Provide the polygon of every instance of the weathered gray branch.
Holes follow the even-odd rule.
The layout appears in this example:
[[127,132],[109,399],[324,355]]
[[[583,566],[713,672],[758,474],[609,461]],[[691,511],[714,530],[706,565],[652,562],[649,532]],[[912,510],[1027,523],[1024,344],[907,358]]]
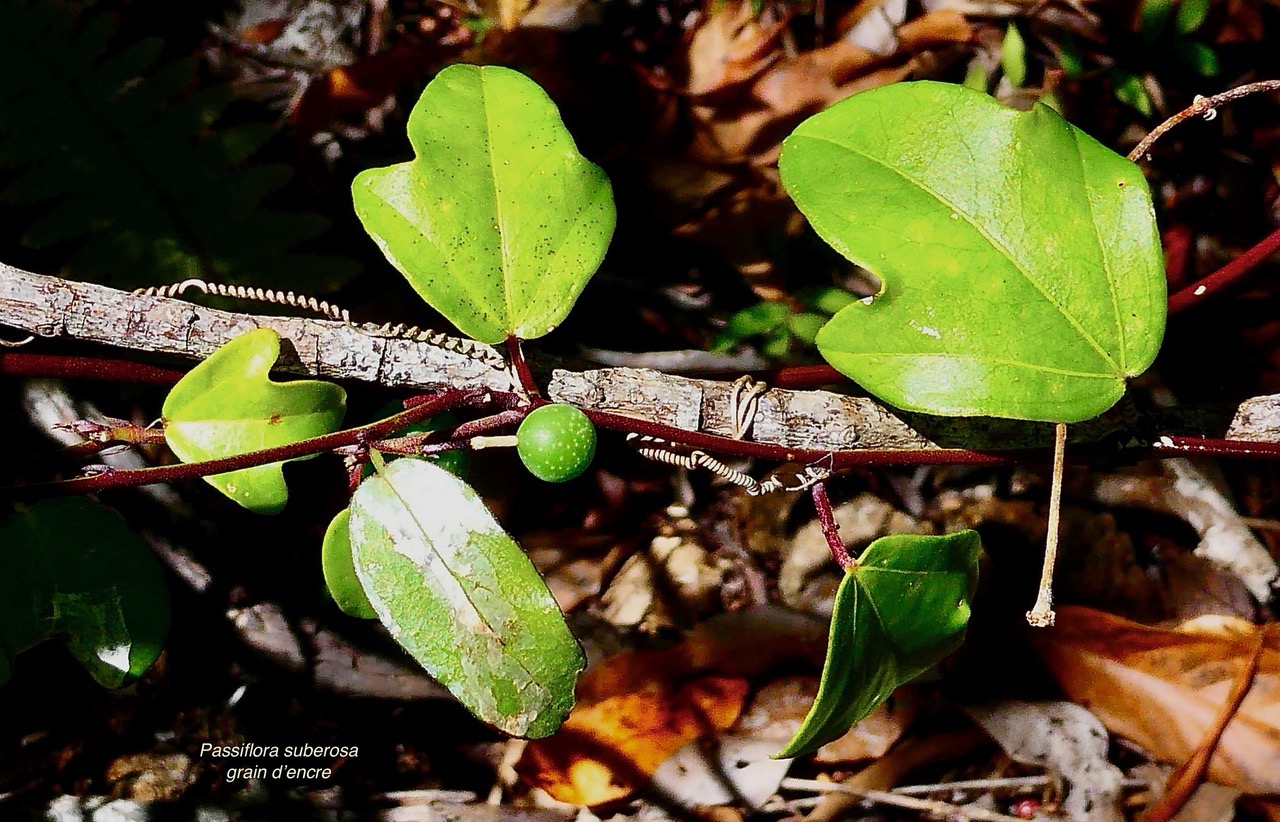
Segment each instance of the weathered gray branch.
[[[0,325],[47,338],[64,337],[134,350],[202,359],[235,336],[257,327],[273,327],[287,342],[280,366],[283,371],[432,391],[448,387],[511,390],[513,384],[507,371],[440,345],[374,334],[334,321],[234,313],[205,307],[186,300],[140,295],[26,272],[0,263]],[[1049,426],[981,418],[947,419],[891,411],[873,400],[825,392],[772,389],[761,397],[750,438],[758,442],[817,450],[966,448],[976,449],[1037,447],[1049,441]],[[548,386],[549,397],[596,410],[615,412],[692,431],[730,434],[730,383],[687,378],[644,369],[611,368],[585,371],[556,370]],[[1073,428],[1073,442],[1109,439],[1122,446],[1164,435],[1193,434],[1266,442],[1280,442],[1280,397],[1255,397],[1233,408],[1176,410],[1153,417],[1122,407],[1103,418]]]

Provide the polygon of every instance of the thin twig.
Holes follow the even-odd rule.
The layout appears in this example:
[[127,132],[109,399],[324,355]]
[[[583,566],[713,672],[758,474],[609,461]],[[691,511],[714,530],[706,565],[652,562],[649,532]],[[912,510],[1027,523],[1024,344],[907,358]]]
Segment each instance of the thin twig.
[[1027,613],[1026,617],[1029,624],[1035,627],[1048,627],[1054,625],[1055,615],[1052,607],[1053,597],[1052,588],[1053,576],[1059,537],[1062,486],[1067,428],[1065,423],[1057,423],[1055,427],[1054,455],[1045,551],[1042,574],[1037,599],[1032,610]]
[[1206,737],[1191,755],[1168,780],[1166,792],[1140,816],[1140,822],[1167,822],[1179,814],[1197,788],[1203,783],[1212,758],[1228,725],[1237,713],[1255,681],[1265,646],[1265,636],[1260,629],[1256,635],[1251,652]]
[[1154,143],[1169,130],[1190,118],[1203,115],[1211,120],[1213,110],[1224,104],[1260,92],[1280,90],[1280,80],[1268,80],[1243,85],[1209,97],[1197,97],[1191,105],[1164,121],[1153,130],[1127,155],[1127,159],[1134,162],[1145,156]]
[[786,790],[831,793],[843,793],[856,796],[869,802],[925,812],[949,819],[976,820],[980,822],[1024,822],[1019,818],[981,808],[959,806],[937,800],[929,800],[877,790],[867,789],[840,783],[794,778],[788,778],[781,781],[780,788]]

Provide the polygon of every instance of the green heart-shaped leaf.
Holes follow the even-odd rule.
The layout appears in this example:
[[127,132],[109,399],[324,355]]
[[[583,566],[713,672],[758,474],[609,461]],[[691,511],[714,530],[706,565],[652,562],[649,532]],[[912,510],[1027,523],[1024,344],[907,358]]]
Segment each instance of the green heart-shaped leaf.
[[[310,379],[277,384],[268,375],[279,354],[279,336],[273,329],[261,328],[236,337],[183,377],[168,394],[162,409],[167,444],[183,462],[193,462],[233,456],[301,441],[338,430],[345,412],[346,393],[336,385]],[[205,477],[210,484],[244,507],[260,513],[277,513],[286,505],[288,492],[283,475],[283,461]]]
[[897,687],[919,675],[954,651],[962,643],[970,613],[970,601],[976,588],[981,543],[976,531],[964,531],[945,536],[891,535],[874,541],[848,572],[838,592],[832,619],[827,657],[817,697],[803,724],[777,758],[793,757],[808,753],[841,736],[889,697]]
[[1046,105],[1019,113],[972,89],[934,82],[897,83],[852,96],[804,122],[785,142],[780,162],[784,185],[820,236],[850,260],[880,276],[881,294],[842,309],[817,337],[818,349],[832,365],[884,400],[905,409],[945,415],[985,415],[1070,423],[1102,414],[1123,395],[1126,379],[1145,371],[1157,354],[1164,328],[1166,291],[1161,249],[1148,188],[1138,168],[1066,122]]
[[510,734],[538,738],[556,732],[573,706],[575,681],[586,662],[551,594],[526,555],[502,529],[474,491],[455,475],[423,459],[401,458],[362,482],[351,504],[350,536],[356,573],[375,611],[397,641],[479,718]]
[[327,588],[332,598],[341,610],[349,616],[367,619],[377,618],[377,613],[370,603],[356,574],[349,535],[350,509],[344,509],[335,516],[326,530],[322,547],[322,569]]
[[531,80],[514,70],[493,66],[448,66],[429,84],[409,117],[409,137],[416,156],[412,162],[361,172],[353,183],[354,206],[367,231],[420,295],[464,333],[484,343],[500,342],[511,334],[530,340],[548,333],[563,320],[603,258],[616,222],[612,191],[605,173],[581,156],[550,98]]
[[51,638],[59,638],[103,687],[117,687],[138,677],[159,657],[169,621],[168,593],[160,568],[150,550],[114,511],[84,498],[47,499],[0,522],[0,669],[0,684],[7,680],[13,655]]

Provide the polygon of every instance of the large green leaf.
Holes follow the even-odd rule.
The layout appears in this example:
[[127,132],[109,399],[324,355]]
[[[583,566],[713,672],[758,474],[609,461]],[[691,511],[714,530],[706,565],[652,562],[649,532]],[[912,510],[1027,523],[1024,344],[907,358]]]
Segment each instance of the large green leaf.
[[1166,296],[1161,251],[1148,187],[1138,168],[1074,127],[1045,105],[1019,113],[972,89],[932,82],[894,84],[856,95],[805,121],[785,142],[780,162],[784,185],[819,234],[844,256],[881,277],[881,293],[844,309],[817,335],[819,350],[832,365],[884,400],[906,409],[945,415],[986,415],[1058,422],[1086,420],[1105,411],[1123,395],[1126,378],[1142,373],[1155,358],[1163,334]]
[[479,718],[510,734],[538,738],[556,732],[573,706],[576,677],[586,662],[551,594],[526,555],[501,528],[472,488],[453,474],[425,460],[402,458],[386,466],[359,486],[351,504],[350,537],[356,573],[375,611],[397,641]]
[[976,588],[981,543],[975,531],[964,531],[945,536],[891,535],[874,541],[848,572],[838,591],[831,626],[827,657],[818,694],[801,727],[777,757],[797,757],[841,736],[890,696],[897,687],[919,675],[958,648],[964,637],[970,613],[970,600]]
[[115,512],[83,497],[47,499],[0,522],[0,685],[7,680],[14,655],[47,639],[59,638],[103,687],[117,687],[141,675],[159,656],[169,620],[168,592],[160,568],[151,552]]
[[[236,337],[183,377],[168,394],[162,409],[167,444],[183,462],[193,462],[237,455],[296,442],[338,430],[345,412],[345,391],[330,383],[308,380],[276,383],[268,375],[279,354],[279,336],[273,329],[261,328]],[[283,462],[279,462],[205,477],[210,484],[244,507],[260,513],[277,513],[286,505],[288,492],[283,475]]]
[[543,336],[562,321],[603,258],[616,221],[610,183],[602,170],[582,157],[549,97],[526,76],[504,67],[457,65],[444,69],[428,86],[409,117],[409,136],[416,156],[412,162],[361,172],[353,183],[354,206],[367,231],[422,297],[464,333],[484,343],[497,343],[511,334],[528,339]]

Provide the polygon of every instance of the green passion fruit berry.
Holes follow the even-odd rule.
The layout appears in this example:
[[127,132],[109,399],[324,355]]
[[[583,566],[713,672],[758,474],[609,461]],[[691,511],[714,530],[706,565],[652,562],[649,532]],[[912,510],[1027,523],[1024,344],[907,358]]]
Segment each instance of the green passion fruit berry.
[[517,450],[522,462],[533,475],[546,482],[564,482],[580,476],[586,469],[594,456],[596,444],[596,431],[584,413],[574,406],[563,404],[552,404],[537,408],[524,419],[517,432]]

